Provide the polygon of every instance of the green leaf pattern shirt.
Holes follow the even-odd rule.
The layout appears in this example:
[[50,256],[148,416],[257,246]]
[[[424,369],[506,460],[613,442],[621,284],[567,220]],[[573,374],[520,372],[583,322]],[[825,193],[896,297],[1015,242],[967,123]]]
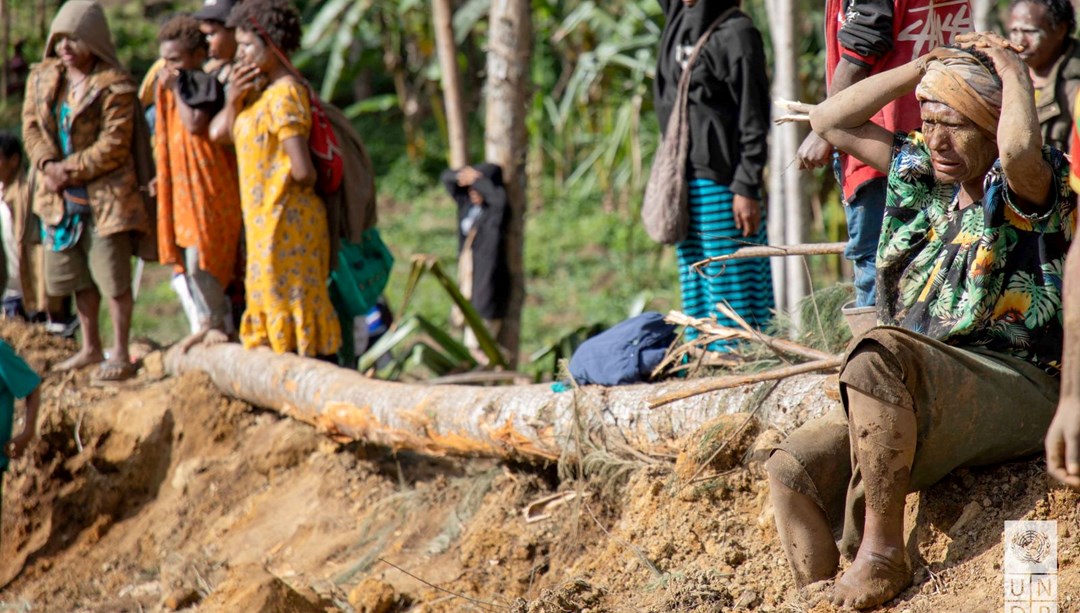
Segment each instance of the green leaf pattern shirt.
[[1075,201],[1068,183],[1069,163],[1061,152],[1044,146],[1043,153],[1053,172],[1052,202],[1046,211],[1032,217],[1014,207],[999,159],[984,178],[984,199],[962,210],[958,206],[959,184],[936,182],[928,148],[921,132],[897,133],[889,176],[885,215],[877,257],[879,318],[883,324],[899,326],[955,346],[979,347],[1028,360],[1056,376],[1062,349],[1062,283],[1065,258],[1075,226]]

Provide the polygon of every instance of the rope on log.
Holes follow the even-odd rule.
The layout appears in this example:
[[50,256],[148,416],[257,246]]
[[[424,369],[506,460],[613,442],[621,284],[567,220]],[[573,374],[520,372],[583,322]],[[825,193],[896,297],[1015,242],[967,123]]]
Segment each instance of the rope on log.
[[[556,461],[565,451],[586,452],[578,447],[582,439],[629,448],[651,456],[677,455],[681,440],[718,415],[749,410],[755,387],[701,392],[701,379],[614,387],[584,386],[571,392],[554,392],[549,384],[485,387],[454,385],[415,385],[370,379],[357,372],[312,359],[274,353],[267,349],[245,350],[235,342],[209,346],[197,345],[185,353],[173,349],[166,355],[166,368],[173,375],[194,371],[205,372],[222,392],[254,405],[270,409],[314,425],[333,436],[439,456],[492,457],[542,463]],[[783,380],[775,394],[769,394],[758,411],[763,421],[785,432],[834,405],[825,392],[826,376],[806,375]],[[650,400],[658,394],[685,396],[663,411],[650,410]]]
[[751,384],[788,378],[796,375],[838,369],[843,363],[843,357],[834,357],[829,359],[794,365],[746,375],[720,377],[706,382],[688,390],[682,390],[657,397],[649,403],[649,407],[653,409],[698,395],[739,387]]
[[737,259],[741,259],[761,257],[774,257],[820,255],[831,255],[842,254],[848,243],[842,242],[823,243],[788,245],[763,245],[743,247],[730,254],[708,258],[692,264],[691,268],[699,272],[701,268],[714,263],[721,263]]

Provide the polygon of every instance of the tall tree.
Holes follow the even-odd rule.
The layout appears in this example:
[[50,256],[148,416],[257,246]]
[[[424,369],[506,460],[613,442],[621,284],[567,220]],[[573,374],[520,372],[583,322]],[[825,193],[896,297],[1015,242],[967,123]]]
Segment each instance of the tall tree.
[[452,25],[452,10],[450,0],[432,0],[434,28],[438,56],[441,72],[441,79],[447,124],[449,151],[449,163],[452,168],[460,168],[468,164],[468,142],[460,81],[457,52]]
[[532,51],[532,27],[529,0],[493,0],[490,12],[487,66],[485,132],[485,159],[501,166],[508,196],[510,217],[507,240],[507,254],[511,277],[510,307],[497,336],[498,343],[505,348],[511,365],[516,365],[519,351],[521,313],[525,294],[525,282],[523,266],[525,213],[526,209],[526,179],[525,166],[528,141],[526,125],[530,67]]
[[0,0],[0,32],[0,101],[6,106],[8,101],[9,71],[9,52],[10,48],[11,16],[6,0]]
[[[807,205],[799,174],[792,166],[800,140],[797,124],[787,123],[772,128],[770,164],[769,223],[769,241],[774,244],[800,244],[805,242],[807,219]],[[799,100],[798,56],[795,29],[797,6],[793,0],[766,0],[766,9],[769,15],[774,62],[773,77],[773,96],[778,99]],[[783,264],[773,263],[774,279],[778,309],[789,311],[798,326],[796,305],[808,293],[808,282],[802,257],[779,258]],[[778,269],[783,271],[777,276]]]

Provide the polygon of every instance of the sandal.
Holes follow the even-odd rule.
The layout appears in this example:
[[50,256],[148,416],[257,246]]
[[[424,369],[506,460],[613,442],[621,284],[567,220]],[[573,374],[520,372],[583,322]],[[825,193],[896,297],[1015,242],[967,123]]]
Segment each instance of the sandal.
[[138,365],[130,363],[116,362],[109,360],[101,363],[96,374],[92,376],[92,381],[96,383],[108,383],[121,382],[134,378],[138,371]]

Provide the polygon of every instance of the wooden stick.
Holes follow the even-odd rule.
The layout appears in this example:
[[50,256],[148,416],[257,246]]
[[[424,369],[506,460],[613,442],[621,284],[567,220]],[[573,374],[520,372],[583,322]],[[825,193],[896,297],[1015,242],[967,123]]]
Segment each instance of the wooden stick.
[[661,396],[649,402],[649,409],[655,409],[669,403],[685,399],[693,396],[755,383],[782,379],[797,375],[813,372],[836,369],[841,366],[843,358],[835,357],[827,360],[821,360],[779,368],[763,372],[744,375],[724,377],[712,380],[698,387]]
[[690,268],[699,269],[712,263],[719,263],[737,259],[761,257],[798,256],[815,255],[825,255],[842,254],[848,243],[842,242],[824,243],[785,245],[767,245],[743,247],[730,254],[710,258],[694,263]]
[[[665,320],[673,324],[690,326],[708,334],[729,338],[757,341],[777,351],[813,360],[828,360],[837,356],[814,349],[798,343],[784,339],[775,338],[745,326],[743,330],[722,326],[710,321],[690,317],[678,311],[670,311]],[[740,322],[741,318],[733,317],[736,322]],[[747,323],[743,320],[740,325]]]

